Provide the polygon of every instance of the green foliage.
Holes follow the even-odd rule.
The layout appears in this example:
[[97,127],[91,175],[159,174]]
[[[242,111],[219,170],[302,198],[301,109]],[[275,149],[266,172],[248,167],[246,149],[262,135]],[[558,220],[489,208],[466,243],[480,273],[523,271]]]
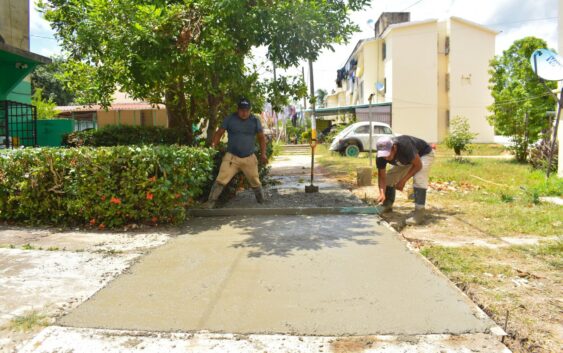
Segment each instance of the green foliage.
[[308,142],[303,140],[302,137],[303,131],[304,133],[304,128],[299,126],[294,126],[288,123],[287,128],[287,135],[288,143],[294,143],[298,144]]
[[301,136],[301,140],[304,142],[309,142],[311,140],[312,130],[310,129],[305,130],[307,131],[302,132]]
[[316,96],[317,106],[318,108],[322,108],[326,107],[326,101],[328,94],[328,93],[326,90],[322,89],[318,89],[316,92]]
[[327,134],[324,138],[324,142],[330,144],[331,144],[335,137],[347,127],[350,125],[348,125],[343,124],[335,127],[331,130],[329,134]]
[[56,117],[59,113],[59,111],[55,109],[57,105],[50,97],[49,100],[45,100],[42,95],[43,95],[43,89],[37,88],[32,96],[32,105],[36,106],[37,115],[37,119],[43,120],[46,119],[51,119]]
[[333,44],[344,44],[358,28],[350,18],[351,11],[358,11],[370,4],[368,0],[328,1],[322,0],[309,1],[197,0],[167,0],[149,1],[127,0],[105,1],[81,0],[42,0],[37,3],[56,32],[62,48],[70,54],[69,61],[64,64],[64,81],[76,95],[79,103],[100,103],[107,107],[117,87],[136,98],[155,103],[164,102],[168,108],[171,128],[185,127],[190,143],[194,137],[191,130],[193,125],[207,125],[209,133],[206,139],[208,143],[219,122],[218,117],[227,115],[242,94],[252,100],[259,108],[267,95],[276,107],[291,96],[296,97],[305,94],[301,80],[279,77],[276,82],[258,83],[258,68],[245,66],[255,47],[266,46],[268,59],[282,69],[297,65],[304,59],[316,59],[323,49],[333,49]]
[[[543,138],[530,149],[528,160],[532,167],[536,169],[540,169],[546,172],[549,162],[549,158],[551,150],[551,133],[543,134]],[[558,167],[558,144],[557,140],[554,146],[552,162],[550,172],[556,172]]]
[[[488,121],[493,125],[498,133],[512,137],[514,144],[513,148],[517,160],[521,162],[526,161],[528,153],[528,145],[538,140],[542,131],[548,129],[549,121],[546,117],[546,112],[554,109],[555,102],[532,70],[529,60],[532,53],[537,49],[546,48],[547,44],[544,40],[533,37],[528,37],[515,41],[511,47],[503,52],[502,56],[495,57],[491,62],[490,79],[492,94],[496,102],[488,108],[492,113]],[[548,82],[547,85],[552,89],[556,88],[556,82]],[[529,117],[526,123],[526,113]]]
[[215,151],[207,149],[172,146],[123,147],[92,148],[85,147],[68,149],[46,148],[1,151],[0,156],[0,220],[40,224],[81,225],[88,224],[102,228],[120,226],[132,223],[153,223],[182,222],[186,217],[186,207],[191,205],[193,199],[201,196],[205,188],[211,181]]
[[470,143],[478,134],[470,132],[470,126],[468,120],[463,117],[459,116],[451,120],[450,126],[450,131],[448,135],[445,140],[446,147],[453,149],[456,155],[457,156],[461,156],[461,151],[466,151],[470,152]]
[[97,130],[88,130],[70,133],[64,137],[65,144],[72,147],[91,146],[95,147],[108,146],[133,145],[170,145],[174,144],[185,145],[189,143],[186,132],[181,129],[173,129],[155,126],[147,126],[109,125]]
[[42,96],[44,100],[56,102],[55,103],[60,106],[69,105],[74,101],[74,95],[68,91],[63,80],[64,74],[63,65],[66,60],[61,57],[54,57],[51,64],[40,65],[31,73],[31,80],[34,91],[38,89],[42,89]]

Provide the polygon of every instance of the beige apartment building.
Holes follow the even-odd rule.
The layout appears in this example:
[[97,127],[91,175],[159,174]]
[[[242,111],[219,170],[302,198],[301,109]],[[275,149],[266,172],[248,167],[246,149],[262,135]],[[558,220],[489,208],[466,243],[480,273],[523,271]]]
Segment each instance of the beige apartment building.
[[[373,93],[375,119],[390,123],[397,133],[419,136],[430,142],[441,142],[447,134],[450,120],[458,115],[468,119],[473,132],[479,133],[475,141],[485,143],[494,141],[494,131],[487,121],[488,112],[487,107],[494,102],[489,89],[489,62],[494,56],[496,31],[472,22],[456,17],[441,21],[435,19],[423,21],[411,22],[408,13],[384,13],[375,25],[375,38],[360,40],[344,66],[337,74],[337,87],[327,99],[329,109],[357,107],[365,113],[357,116],[360,121],[367,118],[367,107],[369,98]],[[390,116],[387,121],[376,118],[381,116]]]

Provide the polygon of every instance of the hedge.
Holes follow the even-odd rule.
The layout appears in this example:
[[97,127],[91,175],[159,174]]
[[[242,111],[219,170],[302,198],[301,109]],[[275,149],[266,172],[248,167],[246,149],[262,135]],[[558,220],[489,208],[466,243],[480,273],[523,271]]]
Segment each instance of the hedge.
[[89,224],[100,228],[115,227],[133,223],[175,223],[183,221],[186,216],[186,208],[205,193],[213,179],[216,152],[210,149],[174,146],[122,146],[118,147],[92,148],[88,147],[66,149],[52,148],[24,149],[0,152],[0,220],[37,224],[78,225]]
[[65,145],[71,147],[92,146],[96,147],[107,146],[140,145],[158,145],[162,144],[167,145],[177,144],[185,146],[188,142],[186,138],[187,134],[183,129],[173,129],[155,126],[142,126],[110,125],[96,130],[92,129],[68,134],[63,138]]

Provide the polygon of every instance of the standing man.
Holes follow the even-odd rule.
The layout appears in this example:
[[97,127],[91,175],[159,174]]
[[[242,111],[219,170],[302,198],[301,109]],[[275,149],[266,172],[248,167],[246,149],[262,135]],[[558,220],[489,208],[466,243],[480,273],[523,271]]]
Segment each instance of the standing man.
[[253,189],[258,203],[264,203],[264,198],[258,170],[258,161],[255,154],[255,145],[256,137],[258,137],[261,153],[261,163],[267,164],[266,145],[266,139],[259,119],[250,113],[251,105],[248,99],[244,98],[239,101],[237,112],[232,114],[225,118],[222,125],[214,134],[212,143],[212,147],[216,148],[225,132],[228,131],[228,145],[227,152],[223,158],[218,176],[211,190],[207,202],[203,205],[207,208],[213,208],[224,188],[237,173],[242,171]]
[[[412,136],[403,135],[396,137],[381,137],[377,142],[377,156],[376,163],[378,171],[378,181],[380,194],[378,201],[382,204],[383,208],[382,212],[391,212],[395,198],[396,190],[402,191],[409,178],[414,177],[414,194],[415,208],[414,215],[405,221],[410,225],[417,225],[424,222],[426,197],[430,169],[434,159],[434,153],[430,145],[423,140]],[[386,166],[389,162],[392,166],[386,173]]]

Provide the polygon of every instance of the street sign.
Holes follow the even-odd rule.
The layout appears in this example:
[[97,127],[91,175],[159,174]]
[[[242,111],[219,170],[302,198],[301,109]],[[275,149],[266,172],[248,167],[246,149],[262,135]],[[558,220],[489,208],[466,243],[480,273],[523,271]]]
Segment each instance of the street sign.
[[551,51],[546,49],[540,49],[535,51],[534,52],[530,59],[533,71],[541,78],[547,81],[558,81],[563,80],[563,58]]

